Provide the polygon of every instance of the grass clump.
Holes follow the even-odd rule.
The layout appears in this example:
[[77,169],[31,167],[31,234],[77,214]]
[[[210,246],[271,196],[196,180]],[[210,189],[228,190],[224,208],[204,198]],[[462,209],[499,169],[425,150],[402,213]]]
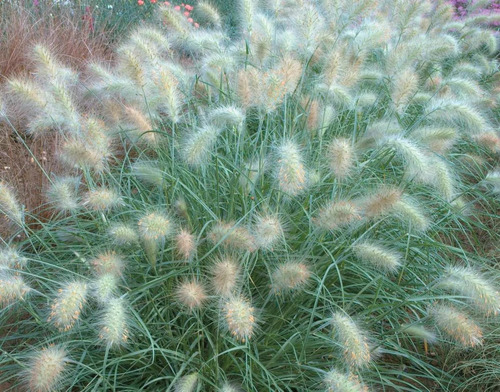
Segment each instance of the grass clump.
[[470,369],[494,369],[498,361],[498,267],[491,262],[496,250],[482,246],[495,236],[498,214],[498,168],[494,167],[499,104],[495,84],[497,64],[486,26],[454,20],[445,3],[386,1],[287,1],[264,5],[252,0],[240,1],[238,33],[227,31],[213,3],[201,3],[200,28],[170,5],[161,6],[156,24],[136,28],[116,50],[114,65],[90,63],[83,76],[44,47],[35,47],[32,76],[10,77],[3,88],[11,93],[5,105],[5,122],[14,125],[22,115],[27,132],[42,138],[57,133],[63,172],[52,183],[44,210],[51,218],[44,222],[23,209],[7,185],[1,184],[0,211],[15,224],[2,242],[24,262],[2,262],[0,330],[2,348],[0,380],[21,386],[26,380],[18,376],[34,365],[27,359],[33,350],[64,346],[53,361],[54,380],[33,378],[41,390],[72,388],[80,390],[275,391],[463,390],[463,386],[493,388],[498,369],[464,384]]

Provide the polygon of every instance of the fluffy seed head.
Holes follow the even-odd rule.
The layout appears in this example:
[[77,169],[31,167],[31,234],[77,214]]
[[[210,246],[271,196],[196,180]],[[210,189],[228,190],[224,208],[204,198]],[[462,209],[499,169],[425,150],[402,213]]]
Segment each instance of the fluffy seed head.
[[237,285],[239,273],[240,268],[236,262],[232,258],[228,257],[224,257],[219,260],[213,265],[211,273],[212,275],[212,285],[214,290],[216,294],[221,296],[226,297],[230,296],[234,291]]
[[22,225],[23,221],[23,213],[22,209],[17,200],[12,189],[4,182],[0,182],[0,213],[4,214],[11,220],[18,225]]
[[425,150],[415,142],[399,135],[390,135],[379,139],[378,144],[384,148],[390,148],[394,149],[397,155],[401,157],[406,171],[406,175],[413,179],[426,183],[430,182],[433,178],[433,172],[431,169],[431,161]]
[[424,326],[420,325],[408,325],[410,326],[403,325],[402,328],[403,332],[415,338],[421,339],[431,343],[437,340],[435,333],[432,332],[425,328]]
[[500,311],[500,295],[493,285],[488,282],[483,276],[472,268],[464,267],[448,267],[443,278],[440,283],[440,286],[453,291],[467,297],[476,307],[487,315],[497,315]]
[[73,139],[66,142],[61,146],[60,155],[61,161],[71,167],[80,168],[90,168],[100,173],[104,169],[109,151],[105,148],[97,148],[85,140]]
[[492,131],[488,131],[482,133],[474,138],[479,144],[487,148],[492,152],[499,152],[500,150],[500,135],[496,132]]
[[437,305],[430,309],[429,312],[433,317],[439,329],[446,333],[450,337],[464,346],[469,347],[473,347],[482,344],[483,334],[481,328],[465,314],[452,307],[444,305]]
[[141,237],[147,241],[161,241],[165,239],[171,232],[173,228],[173,225],[170,217],[164,214],[157,212],[152,212],[142,217],[138,222],[139,230]]
[[14,78],[9,80],[8,79],[9,92],[21,99],[21,104],[31,106],[40,109],[45,107],[47,103],[45,96],[39,87],[31,81],[18,78]]
[[408,69],[398,74],[394,82],[394,88],[392,94],[392,99],[395,106],[399,112],[409,101],[418,88],[418,76],[412,69]]
[[138,235],[135,229],[131,226],[127,224],[123,223],[115,223],[110,227],[108,232],[113,242],[117,245],[130,245],[136,243],[138,240]]
[[188,231],[183,229],[175,236],[175,241],[177,253],[185,260],[191,260],[193,256],[196,251],[196,240],[195,236]]
[[267,215],[269,216],[261,216],[257,217],[256,222],[253,228],[256,245],[261,248],[267,249],[271,249],[280,239],[283,235],[283,231],[282,226],[278,218],[275,216]]
[[88,192],[85,197],[83,203],[86,207],[95,211],[102,211],[109,210],[120,205],[122,201],[121,197],[114,191],[107,188],[102,187]]
[[26,284],[21,276],[12,276],[6,273],[2,273],[0,276],[0,305],[5,306],[10,304],[18,300],[22,300],[25,294],[29,292],[30,288]]
[[493,193],[500,193],[500,170],[495,170],[491,171],[486,175],[485,180],[485,182],[492,186],[492,189]]
[[335,202],[330,202],[320,210],[315,220],[316,225],[322,229],[331,230],[336,230],[347,226],[361,219],[360,211],[356,204],[350,201],[337,201]]
[[158,167],[156,162],[140,161],[136,161],[131,167],[131,174],[140,180],[146,183],[153,185],[161,186],[163,183],[163,173],[159,167]]
[[193,132],[185,141],[182,149],[184,161],[188,164],[197,167],[201,166],[207,163],[211,155],[217,141],[220,129],[210,126],[206,126]]
[[412,132],[411,136],[427,147],[431,150],[439,154],[443,154],[447,152],[455,143],[458,137],[457,131],[453,128],[443,127],[426,127],[420,128]]
[[127,324],[127,318],[125,301],[121,298],[112,298],[107,303],[101,318],[101,327],[99,337],[106,346],[115,347],[125,344],[127,342],[129,334]]
[[333,139],[328,148],[327,155],[329,163],[330,168],[336,178],[341,179],[345,178],[349,175],[352,170],[354,161],[354,151],[352,147],[352,144],[349,139],[341,138]]
[[27,265],[28,259],[20,254],[15,248],[9,247],[0,248],[0,269],[23,269]]
[[244,342],[252,337],[256,324],[254,309],[248,301],[241,297],[234,297],[227,299],[223,306],[223,313],[228,330],[237,340]]
[[213,26],[218,27],[221,25],[221,18],[217,10],[210,3],[205,1],[197,2],[196,9],[196,13],[198,20],[202,23],[206,23]]
[[472,135],[476,135],[481,133],[488,128],[488,123],[479,111],[468,103],[464,103],[455,101],[438,101],[428,107],[429,120],[433,121],[433,120],[446,126],[455,126]]
[[47,193],[47,197],[52,204],[53,204],[55,208],[61,211],[75,211],[78,207],[78,198],[77,194],[80,181],[79,177],[63,177],[55,180],[49,189]]
[[51,306],[51,312],[47,320],[50,322],[61,331],[66,331],[72,328],[75,323],[79,318],[84,304],[86,302],[87,288],[87,284],[75,281],[65,284],[59,291]]
[[125,266],[125,262],[121,256],[116,254],[116,252],[112,251],[107,251],[100,254],[90,261],[90,263],[93,267],[95,272],[97,275],[110,274],[117,276],[121,276],[122,273]]
[[220,389],[220,392],[241,392],[242,390],[242,389],[236,386],[226,382]]
[[211,124],[218,128],[231,127],[235,127],[240,130],[245,118],[245,113],[241,109],[234,106],[225,106],[214,109],[210,112],[209,116],[209,120]]
[[176,298],[182,305],[186,307],[191,311],[197,308],[200,308],[207,299],[205,288],[199,283],[195,281],[188,281],[182,283],[177,287],[176,292]]
[[252,252],[256,249],[254,239],[246,228],[237,226],[232,222],[217,222],[212,228],[208,236],[208,237],[212,243],[216,244],[220,243],[223,247],[231,248],[237,250],[246,250]]
[[361,200],[361,205],[364,215],[370,218],[378,217],[390,212],[401,198],[401,192],[399,189],[388,187],[382,187],[371,195],[367,197],[363,200]]
[[154,77],[154,82],[157,87],[159,94],[159,99],[163,102],[162,107],[168,114],[173,123],[177,123],[180,121],[181,99],[178,88],[179,83],[177,79],[169,69],[165,68],[158,72],[156,79]]
[[333,315],[332,321],[334,328],[334,334],[342,347],[345,361],[352,367],[362,367],[367,365],[371,360],[371,355],[368,340],[361,329],[359,328],[351,318],[339,312],[334,314]]
[[29,386],[29,390],[35,392],[50,392],[56,390],[62,380],[64,373],[66,360],[66,350],[53,346],[49,346],[35,353],[27,371],[27,381]]
[[276,176],[280,190],[292,196],[298,195],[305,189],[306,183],[306,172],[298,147],[291,141],[284,141],[277,149],[277,165]]
[[301,262],[286,262],[277,267],[271,275],[271,291],[276,294],[287,292],[299,289],[306,285],[311,273],[307,265]]
[[403,198],[394,204],[392,213],[398,218],[412,227],[413,230],[421,232],[426,231],[430,225],[430,221],[421,210],[421,208],[417,207],[416,203],[408,198]]
[[353,251],[357,258],[359,258],[362,262],[373,265],[375,268],[380,269],[388,273],[393,272],[401,266],[401,255],[394,251],[378,244],[370,242],[364,242],[353,245]]
[[358,377],[352,374],[346,374],[334,369],[329,371],[324,378],[324,383],[326,384],[328,392],[368,392],[368,388],[360,381]]
[[436,158],[432,160],[432,166],[435,173],[434,178],[433,185],[439,192],[445,200],[449,202],[453,200],[455,193],[455,179],[453,174],[448,164],[443,160]]
[[93,295],[97,301],[103,304],[107,304],[114,295],[117,290],[118,282],[118,278],[115,274],[106,273],[97,277],[97,279],[93,282],[92,286],[93,290]]
[[178,380],[174,388],[175,392],[194,392],[198,382],[198,373],[191,373],[191,374],[184,376]]

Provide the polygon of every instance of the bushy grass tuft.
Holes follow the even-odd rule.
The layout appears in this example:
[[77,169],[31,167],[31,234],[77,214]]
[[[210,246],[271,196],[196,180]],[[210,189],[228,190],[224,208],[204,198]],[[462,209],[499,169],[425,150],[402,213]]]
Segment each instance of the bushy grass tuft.
[[[29,382],[32,390],[209,391],[347,391],[392,390],[415,391],[494,389],[499,377],[498,268],[495,264],[498,218],[498,95],[492,31],[471,19],[455,20],[445,1],[285,1],[265,3],[241,0],[237,9],[237,30],[229,32],[214,3],[199,3],[199,27],[173,5],[147,4],[158,9],[156,21],[132,30],[115,51],[113,64],[90,63],[83,74],[43,45],[32,48],[30,74],[9,77],[1,89],[9,94],[2,111],[6,125],[27,124],[18,131],[44,138],[57,133],[62,172],[46,178],[53,184],[40,211],[51,218],[45,222],[24,209],[7,183],[0,183],[0,212],[12,225],[12,236],[5,236],[0,254],[0,380],[19,388]],[[485,370],[480,376],[470,378],[470,373]]]

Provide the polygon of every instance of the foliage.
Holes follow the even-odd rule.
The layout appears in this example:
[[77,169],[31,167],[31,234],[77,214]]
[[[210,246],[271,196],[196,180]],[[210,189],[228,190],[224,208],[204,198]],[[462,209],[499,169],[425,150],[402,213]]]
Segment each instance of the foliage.
[[[61,388],[82,390],[255,391],[478,390],[498,386],[499,292],[498,266],[480,248],[479,234],[497,242],[498,172],[491,164],[499,152],[496,35],[479,19],[454,20],[450,3],[397,0],[260,2],[240,0],[238,38],[228,32],[211,3],[198,4],[200,29],[172,6],[159,6],[161,19],[153,26],[136,27],[117,49],[114,65],[90,63],[84,77],[43,45],[34,46],[32,75],[8,78],[3,90],[3,120],[9,126],[20,123],[31,137],[43,138],[55,132],[62,136],[58,151],[66,172],[50,179],[52,186],[45,209],[53,214],[44,222],[21,208],[9,186],[0,186],[0,209],[12,223],[12,237],[5,238],[0,260],[1,381],[39,391]],[[470,379],[469,372],[488,371]]]

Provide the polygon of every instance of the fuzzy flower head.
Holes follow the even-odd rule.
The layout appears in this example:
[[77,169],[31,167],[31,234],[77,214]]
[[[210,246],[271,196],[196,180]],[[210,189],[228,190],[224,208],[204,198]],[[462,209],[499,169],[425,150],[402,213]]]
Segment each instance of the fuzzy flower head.
[[392,208],[391,215],[395,217],[408,226],[411,227],[412,230],[422,232],[427,230],[431,224],[431,223],[427,216],[423,213],[422,208],[418,206],[416,202],[406,197],[404,197],[395,203]]
[[275,216],[270,215],[266,216],[261,216],[257,217],[255,224],[253,228],[253,234],[257,246],[264,249],[271,249],[280,239],[283,235],[283,229],[280,220]]
[[220,389],[220,392],[242,392],[242,389],[239,387],[230,383],[226,382]]
[[291,141],[284,141],[276,150],[277,164],[275,173],[279,189],[292,196],[295,196],[303,192],[306,186],[306,172],[299,149],[295,143]]
[[18,300],[22,300],[24,297],[30,290],[29,286],[26,284],[21,276],[13,276],[3,272],[0,276],[0,305],[5,306],[10,304]]
[[90,168],[100,173],[106,166],[107,158],[110,152],[106,149],[97,147],[85,140],[73,139],[65,142],[61,147],[59,156],[62,162],[66,164],[70,167],[81,168]]
[[117,276],[121,276],[125,266],[125,263],[122,257],[118,255],[113,251],[108,251],[100,254],[90,261],[90,263],[93,267],[97,275],[110,274]]
[[369,218],[374,218],[379,217],[388,213],[392,211],[398,201],[400,201],[402,193],[399,189],[388,187],[382,187],[375,192],[369,196],[365,198],[360,202],[362,209],[364,215]]
[[196,251],[196,240],[195,236],[188,231],[183,228],[175,237],[176,250],[183,260],[187,260],[187,261],[191,260],[194,255]]
[[215,126],[219,128],[230,127],[234,127],[240,130],[245,119],[245,114],[242,109],[232,106],[225,106],[214,109],[210,112],[209,117],[209,121]]
[[191,374],[184,376],[179,379],[175,385],[175,389],[174,387],[175,392],[194,392],[198,382],[198,373],[191,373]]
[[4,214],[13,222],[19,225],[23,224],[23,213],[22,209],[17,200],[12,189],[4,182],[0,182],[0,213]]
[[78,196],[77,194],[80,181],[79,177],[62,177],[54,181],[47,193],[47,198],[55,208],[61,211],[75,211],[78,207]]
[[217,222],[212,228],[208,236],[210,241],[215,244],[220,244],[225,247],[237,250],[246,250],[252,252],[256,250],[254,237],[249,232],[246,228],[237,226],[235,226],[234,222]]
[[436,336],[434,332],[428,330],[428,329],[421,325],[403,325],[402,327],[402,331],[406,334],[411,336],[411,337],[420,339],[432,343],[436,341]]
[[348,177],[352,170],[354,162],[354,152],[351,141],[347,139],[343,138],[338,138],[333,140],[330,144],[328,148],[327,155],[329,165],[332,172],[336,178],[341,179]]
[[28,259],[20,254],[15,248],[9,247],[0,248],[0,269],[22,269],[28,264]]
[[233,297],[226,300],[223,305],[223,313],[228,331],[238,340],[244,342],[252,337],[256,326],[255,311],[248,300],[241,297]]
[[370,242],[363,242],[353,246],[353,250],[356,257],[366,264],[370,264],[380,270],[387,272],[393,272],[401,266],[401,255],[394,251],[378,244]]
[[72,328],[75,323],[79,318],[83,307],[86,301],[87,291],[87,285],[84,283],[75,281],[64,285],[59,291],[51,306],[51,312],[47,320],[60,330],[66,331]]
[[365,366],[371,361],[370,347],[367,339],[364,333],[351,318],[339,312],[333,314],[332,321],[336,338],[343,349],[344,359],[351,367],[357,368]]
[[92,284],[93,294],[96,300],[101,303],[106,304],[113,297],[117,290],[118,284],[118,277],[114,274],[106,273],[99,276]]
[[430,309],[429,312],[433,317],[436,322],[438,328],[441,330],[454,340],[466,347],[473,347],[482,344],[483,336],[481,328],[465,314],[450,306],[442,305],[437,305]]
[[151,241],[162,241],[172,232],[173,226],[171,218],[167,215],[159,212],[152,212],[144,216],[138,221],[139,231],[141,236],[144,240]]
[[331,230],[336,230],[348,227],[348,226],[361,219],[360,210],[355,203],[348,201],[338,201],[334,202],[330,202],[320,210],[315,220],[316,225],[322,229]]
[[37,392],[49,392],[57,390],[63,378],[67,359],[65,350],[54,346],[49,346],[35,353],[26,372],[27,383],[30,391]]
[[110,228],[108,232],[114,244],[122,246],[131,245],[137,243],[139,238],[136,230],[131,226],[127,224],[123,223],[114,223]]
[[300,262],[286,262],[277,267],[271,275],[272,286],[271,284],[272,292],[277,294],[296,290],[305,286],[311,274],[307,264]]
[[487,184],[491,186],[493,194],[494,193],[500,194],[500,169],[495,169],[497,170],[490,171],[487,175],[484,180]]
[[441,287],[451,290],[466,297],[480,310],[487,315],[497,315],[500,310],[500,295],[493,285],[489,282],[476,271],[471,268],[463,267],[449,267],[440,283]]
[[209,160],[215,147],[218,137],[220,133],[220,129],[213,126],[205,126],[191,133],[184,142],[182,153],[184,159],[186,163],[194,167],[199,167],[205,165]]
[[138,179],[144,183],[159,186],[163,185],[164,179],[164,175],[162,171],[158,166],[157,162],[149,161],[136,161],[131,167],[131,174]]
[[101,319],[101,327],[99,337],[105,345],[113,347],[121,346],[127,342],[129,335],[127,323],[127,316],[125,302],[122,298],[112,298],[106,303]]
[[334,369],[328,372],[324,378],[324,382],[326,385],[328,392],[369,392],[368,388],[360,381],[358,377],[352,374],[346,374]]
[[114,191],[104,187],[102,187],[95,190],[89,191],[85,196],[83,203],[83,205],[92,210],[97,211],[104,211],[109,210],[122,204],[122,200],[120,196]]
[[207,299],[205,288],[199,283],[195,281],[189,281],[181,283],[177,288],[175,295],[179,303],[186,307],[191,311],[197,308],[200,308]]
[[212,286],[216,294],[225,297],[229,297],[234,291],[237,285],[240,269],[239,264],[230,257],[224,257],[215,262],[213,266],[211,271],[212,277]]

